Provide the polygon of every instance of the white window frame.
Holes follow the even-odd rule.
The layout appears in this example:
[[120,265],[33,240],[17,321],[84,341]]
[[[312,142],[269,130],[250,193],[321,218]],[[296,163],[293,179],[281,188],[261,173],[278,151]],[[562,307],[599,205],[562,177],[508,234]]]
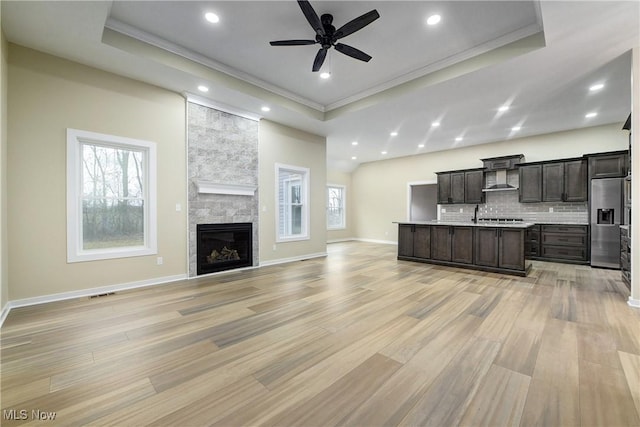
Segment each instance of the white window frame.
[[[130,257],[153,255],[157,254],[157,193],[156,189],[157,175],[157,162],[156,143],[147,141],[80,130],[68,128],[67,133],[67,259],[68,263]],[[144,166],[143,170],[145,182],[143,186],[144,214],[144,245],[138,246],[105,248],[84,250],[82,242],[83,237],[82,222],[82,169],[83,165],[82,152],[82,144],[91,144],[140,151],[144,153]]]
[[[346,229],[346,197],[347,199],[346,190],[346,186],[337,184],[327,184],[326,194],[327,224],[327,230],[339,230]],[[340,188],[342,195],[342,223],[338,226],[329,226],[329,192],[330,188]]]
[[[276,225],[276,242],[280,243],[285,242],[308,240],[310,239],[309,226],[310,222],[309,217],[310,208],[309,207],[310,169],[302,167],[276,163],[275,166],[275,209],[276,213],[275,217]],[[281,221],[280,210],[280,175],[281,171],[301,174],[303,177],[301,187],[301,233],[293,235],[286,234],[280,228]]]

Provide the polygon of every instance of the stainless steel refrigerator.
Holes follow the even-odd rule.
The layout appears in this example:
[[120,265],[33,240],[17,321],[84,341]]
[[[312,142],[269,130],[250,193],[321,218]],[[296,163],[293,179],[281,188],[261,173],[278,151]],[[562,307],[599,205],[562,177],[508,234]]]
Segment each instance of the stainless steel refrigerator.
[[591,180],[591,200],[590,204],[591,238],[591,266],[620,269],[620,232],[619,227],[623,222],[623,178],[602,178]]

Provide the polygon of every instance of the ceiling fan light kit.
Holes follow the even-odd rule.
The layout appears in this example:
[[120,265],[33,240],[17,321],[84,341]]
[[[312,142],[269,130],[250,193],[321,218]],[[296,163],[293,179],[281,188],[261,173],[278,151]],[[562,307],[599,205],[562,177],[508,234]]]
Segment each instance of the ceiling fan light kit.
[[307,0],[298,0],[298,4],[307,20],[316,33],[315,40],[305,39],[300,39],[273,41],[269,42],[273,46],[294,46],[320,44],[321,47],[317,53],[312,66],[312,71],[316,72],[320,70],[326,58],[328,50],[333,46],[338,52],[362,61],[367,62],[373,57],[351,46],[338,42],[338,40],[351,34],[365,27],[380,17],[379,13],[374,9],[348,22],[337,30],[333,25],[333,16],[330,14],[323,14],[320,18]]

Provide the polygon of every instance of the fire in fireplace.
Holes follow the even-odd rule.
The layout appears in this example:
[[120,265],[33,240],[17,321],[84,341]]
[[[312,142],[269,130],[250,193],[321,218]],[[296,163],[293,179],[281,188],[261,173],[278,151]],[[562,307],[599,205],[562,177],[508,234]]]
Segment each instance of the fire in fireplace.
[[197,224],[197,275],[205,274],[243,267],[251,266],[253,262],[252,223],[228,223],[224,224]]

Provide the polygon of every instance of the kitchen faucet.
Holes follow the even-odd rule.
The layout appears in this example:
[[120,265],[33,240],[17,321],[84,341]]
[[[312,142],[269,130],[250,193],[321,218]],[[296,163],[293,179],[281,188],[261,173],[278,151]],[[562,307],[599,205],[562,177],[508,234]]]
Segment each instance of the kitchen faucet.
[[478,213],[479,207],[480,206],[476,205],[474,211],[474,215],[473,220],[472,218],[473,223],[477,223],[478,219],[477,215]]

